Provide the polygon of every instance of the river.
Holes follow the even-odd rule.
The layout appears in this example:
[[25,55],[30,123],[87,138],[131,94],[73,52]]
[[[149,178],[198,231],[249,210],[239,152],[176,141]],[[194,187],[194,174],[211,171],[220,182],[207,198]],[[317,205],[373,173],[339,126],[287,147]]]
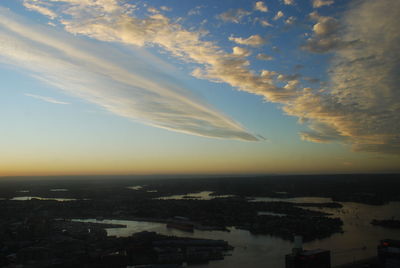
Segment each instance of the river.
[[[344,208],[324,208],[316,210],[332,213],[332,217],[340,217],[344,223],[343,227],[344,233],[335,234],[328,238],[303,244],[305,249],[314,249],[319,248],[331,250],[332,267],[369,257],[376,256],[376,248],[380,240],[385,238],[400,239],[400,229],[389,229],[371,225],[370,221],[375,218],[380,219],[395,218],[400,220],[400,202],[394,202],[381,206],[374,206],[349,202],[340,202]],[[117,228],[107,229],[108,235],[123,236],[128,236],[135,232],[146,231],[152,231],[167,235],[227,240],[235,248],[230,256],[226,256],[224,260],[211,262],[207,265],[199,265],[195,267],[235,268],[244,267],[254,267],[275,268],[284,267],[285,254],[291,253],[292,243],[279,238],[266,235],[252,235],[248,231],[230,228],[230,232],[214,231],[204,231],[196,230],[192,233],[166,228],[165,224],[161,223],[115,220],[105,220],[101,221],[91,220],[84,220],[94,222],[124,224],[127,228]],[[301,197],[303,198],[285,199],[256,198],[252,201],[285,201],[297,203],[302,202],[331,202],[330,198]],[[210,195],[207,191],[204,195],[207,200]],[[202,194],[196,194],[197,198],[202,199]]]

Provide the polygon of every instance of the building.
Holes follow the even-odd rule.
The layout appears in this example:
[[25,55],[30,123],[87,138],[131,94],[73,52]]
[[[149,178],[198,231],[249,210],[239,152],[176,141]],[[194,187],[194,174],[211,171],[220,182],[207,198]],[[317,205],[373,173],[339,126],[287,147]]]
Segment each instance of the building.
[[400,268],[400,240],[384,239],[386,240],[381,240],[379,245],[378,246],[378,258],[380,265],[380,267],[385,268]]
[[321,249],[309,250],[303,250],[302,245],[302,238],[296,235],[295,240],[295,245],[293,249],[291,254],[286,255],[285,260],[286,268],[331,268],[331,264],[330,251]]

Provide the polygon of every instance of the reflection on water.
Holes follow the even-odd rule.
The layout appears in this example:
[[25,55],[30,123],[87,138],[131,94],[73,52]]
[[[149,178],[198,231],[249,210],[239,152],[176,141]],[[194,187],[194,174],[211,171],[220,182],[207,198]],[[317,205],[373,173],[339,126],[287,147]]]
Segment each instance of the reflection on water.
[[331,198],[321,197],[304,197],[286,198],[282,198],[262,197],[255,197],[250,199],[250,201],[255,202],[259,201],[262,202],[274,202],[278,201],[283,202],[302,203],[325,203],[332,202],[332,200]]
[[[331,250],[332,264],[334,266],[373,256],[376,256],[376,247],[380,239],[391,238],[398,239],[400,236],[400,230],[385,228],[371,225],[370,222],[373,218],[382,219],[394,217],[400,219],[400,202],[393,202],[383,206],[373,206],[348,202],[342,202],[343,208],[332,208],[314,209],[325,212],[332,213],[334,217],[340,217],[344,222],[344,234],[335,234],[328,238],[307,243],[305,243],[304,248],[309,249],[321,248]],[[231,267],[235,268],[244,267],[256,267],[277,268],[284,267],[284,256],[291,251],[292,243],[276,237],[261,235],[252,235],[247,231],[230,228],[231,232],[213,231],[206,231],[196,230],[192,233],[183,232],[179,230],[166,228],[165,224],[161,223],[115,220],[104,220],[97,222],[104,223],[114,223],[127,225],[127,228],[117,228],[107,229],[108,235],[123,236],[128,236],[136,232],[145,231],[154,231],[162,234],[180,236],[200,238],[219,239],[225,240],[235,247],[232,256],[228,256],[222,261],[211,262],[207,265],[201,265],[195,267],[207,267],[224,268]],[[302,198],[300,202],[310,202],[310,198]],[[97,220],[85,220],[95,222]],[[327,202],[325,198],[323,202]]]
[[68,201],[73,201],[78,199],[68,198],[49,198],[34,196],[17,196],[19,197],[14,197],[11,199],[9,200],[20,201],[26,201],[34,199],[43,200],[54,200],[63,202]]
[[211,191],[201,191],[203,192],[190,193],[182,195],[173,195],[164,197],[160,197],[156,199],[170,200],[173,199],[177,200],[186,199],[205,200],[210,200],[216,198],[223,198],[234,197],[234,195],[211,195],[214,193]]
[[139,190],[143,189],[143,186],[139,185],[135,186],[131,186],[127,187],[128,189],[135,190]]
[[[129,189],[138,191],[139,190],[143,190],[145,185],[139,185],[135,186],[131,186],[127,187]],[[148,190],[145,192],[152,193],[159,192],[156,190]]]
[[270,212],[266,211],[259,211],[258,214],[259,216],[263,215],[272,216],[278,216],[280,217],[287,216],[287,214],[279,213]]
[[68,189],[60,188],[56,189],[50,189],[50,191],[55,192],[65,192],[70,191]]
[[108,235],[115,236],[128,236],[134,233],[144,231],[152,231],[166,235],[184,237],[211,239],[221,239],[226,241],[235,247],[232,256],[225,257],[225,260],[211,262],[207,265],[196,265],[195,267],[203,268],[210,267],[231,267],[235,268],[244,267],[272,267],[270,268],[284,267],[284,255],[291,250],[291,243],[275,237],[265,236],[251,235],[248,231],[230,228],[230,232],[216,231],[206,231],[196,230],[192,233],[182,231],[175,229],[167,228],[165,223],[159,223],[135,221],[117,220],[109,220],[105,219],[100,221],[93,219],[80,220],[78,221],[117,224],[122,224],[128,226],[125,228],[114,228],[106,229]]
[[[376,256],[376,248],[379,240],[387,238],[400,239],[400,230],[384,228],[379,226],[374,226],[370,224],[372,219],[400,218],[400,202],[392,202],[383,206],[375,206],[349,202],[342,202],[343,208],[326,208],[322,209],[314,208],[313,209],[325,212],[332,213],[332,217],[339,217],[343,220],[344,224],[343,228],[344,234],[336,234],[327,239],[311,242],[306,245],[315,248],[319,247],[330,248],[332,251],[333,262],[344,263],[339,260],[344,260],[351,261],[366,258],[372,256]],[[367,247],[364,249],[360,248]]]

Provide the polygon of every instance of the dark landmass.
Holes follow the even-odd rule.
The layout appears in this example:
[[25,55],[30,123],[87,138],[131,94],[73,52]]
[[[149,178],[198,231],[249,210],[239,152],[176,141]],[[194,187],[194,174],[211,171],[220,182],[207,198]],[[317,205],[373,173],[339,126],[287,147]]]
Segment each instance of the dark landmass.
[[292,216],[277,217],[266,215],[260,215],[257,220],[257,221],[251,224],[247,224],[239,228],[250,230],[249,231],[254,234],[267,234],[277,236],[287,240],[293,240],[293,234],[298,234],[302,235],[305,241],[309,241],[328,237],[334,233],[343,232],[341,227],[343,223],[340,218],[316,217]]
[[277,198],[308,197],[326,197],[339,202],[355,202],[376,205],[381,205],[391,201],[400,201],[400,192],[396,189],[400,189],[400,174],[382,174],[364,175],[352,174],[350,175],[313,175],[291,176],[265,176],[241,178],[215,178],[193,179],[176,179],[148,181],[143,190],[157,190],[156,196],[164,196],[191,193],[201,191],[212,191],[214,195],[233,195],[243,197],[273,197]]
[[[92,219],[97,218],[135,220],[159,222],[167,223],[170,219],[179,216],[187,218],[201,229],[216,230],[225,230],[229,227],[235,227],[248,230],[253,233],[279,236],[284,239],[292,239],[294,233],[301,235],[308,241],[328,236],[336,232],[340,232],[342,223],[340,219],[334,219],[328,218],[326,213],[300,208],[295,204],[287,202],[250,202],[246,199],[240,198],[221,198],[209,200],[186,200],[141,199],[133,197],[125,199],[81,200],[62,202],[50,200],[41,200],[35,199],[28,201],[20,201],[6,200],[0,201],[0,219],[14,218],[23,221],[26,216],[32,213],[45,213],[48,218],[54,219],[58,218],[71,219],[77,218],[82,219]],[[286,217],[258,215],[260,211],[265,211],[287,215]],[[307,228],[290,228],[304,224]],[[323,223],[325,228],[319,227]]]
[[[123,264],[136,262],[146,264],[151,262],[160,263],[163,255],[167,259],[172,255],[182,262],[187,260],[188,256],[208,256],[208,261],[221,256],[221,250],[192,249],[188,251],[180,242],[172,242],[176,249],[166,250],[153,241],[175,240],[147,233],[142,235],[138,243],[135,237],[123,238],[107,237],[104,228],[122,228],[122,226],[101,225],[71,222],[70,219],[93,219],[97,218],[145,221],[167,223],[175,217],[185,218],[198,230],[227,230],[231,227],[247,230],[254,234],[272,235],[291,241],[294,234],[303,236],[305,242],[327,237],[342,230],[342,221],[328,214],[307,208],[341,208],[340,202],[349,201],[377,205],[381,205],[391,201],[400,201],[400,175],[320,175],[318,176],[272,176],[220,178],[179,178],[173,179],[120,177],[84,178],[57,178],[42,180],[38,178],[0,179],[0,242],[0,261],[12,261],[20,263],[30,260],[41,261],[45,259],[50,260],[61,267],[77,266],[76,261],[100,267],[109,260],[113,263]],[[291,198],[296,197],[326,197],[335,202],[312,203],[308,202],[297,203],[285,202],[254,202],[253,197]],[[73,199],[65,202],[35,199],[27,201],[10,200],[19,196],[36,196],[46,198],[60,198]],[[209,190],[214,197],[230,195],[234,197],[216,198],[209,200],[197,200],[191,194]],[[159,199],[171,195],[185,195],[181,200]],[[36,267],[52,267],[53,263],[45,262]],[[376,221],[380,225],[387,225],[387,221]],[[133,255],[143,250],[139,257]],[[133,250],[130,245],[139,245]],[[42,220],[35,220],[36,216],[40,216]]]
[[[0,198],[10,198],[16,195],[16,191],[30,189],[29,195],[45,197],[59,197],[83,199],[83,198],[94,199],[112,195],[117,192],[120,197],[131,196],[133,191],[137,197],[152,198],[179,194],[188,195],[195,192],[206,191],[212,191],[214,195],[233,195],[241,197],[271,197],[280,198],[303,197],[326,197],[338,202],[356,202],[375,205],[381,205],[391,201],[400,201],[400,174],[345,174],[343,175],[302,175],[238,177],[186,178],[182,177],[161,179],[160,177],[119,176],[43,177],[0,178]],[[48,192],[52,188],[67,188],[68,192]],[[125,187],[139,185],[143,187],[139,190],[129,190]],[[19,196],[28,195],[25,193],[17,193]]]
[[308,207],[325,208],[342,208],[343,206],[342,204],[335,202],[330,202],[326,203],[296,203],[297,206],[302,207]]
[[199,239],[166,236],[150,232],[140,232],[128,237],[108,237],[104,228],[121,227],[104,224],[76,222],[67,220],[53,220],[41,215],[35,215],[26,218],[24,222],[16,222],[12,221],[2,222],[0,232],[0,267],[16,267],[15,264],[33,268],[52,267],[126,267],[128,265],[163,264],[197,263],[223,259],[225,251],[234,249],[226,242],[221,240]]
[[380,226],[388,228],[399,229],[400,229],[400,220],[389,219],[381,220],[373,219],[371,222],[372,225]]

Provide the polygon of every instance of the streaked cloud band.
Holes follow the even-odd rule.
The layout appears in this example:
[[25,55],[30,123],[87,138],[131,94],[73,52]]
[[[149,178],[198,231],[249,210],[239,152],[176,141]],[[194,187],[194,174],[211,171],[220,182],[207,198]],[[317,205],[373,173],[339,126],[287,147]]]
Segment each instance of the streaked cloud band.
[[120,63],[117,57],[104,55],[118,55],[117,51],[108,50],[93,43],[80,40],[66,34],[58,33],[46,27],[29,25],[6,9],[0,9],[0,62],[16,66],[28,71],[30,75],[71,95],[99,105],[112,113],[132,119],[153,126],[179,132],[208,137],[234,139],[252,141],[259,140],[240,125],[197,98],[187,90],[176,84],[160,69],[158,70],[133,56],[128,60],[135,63],[128,66]]

